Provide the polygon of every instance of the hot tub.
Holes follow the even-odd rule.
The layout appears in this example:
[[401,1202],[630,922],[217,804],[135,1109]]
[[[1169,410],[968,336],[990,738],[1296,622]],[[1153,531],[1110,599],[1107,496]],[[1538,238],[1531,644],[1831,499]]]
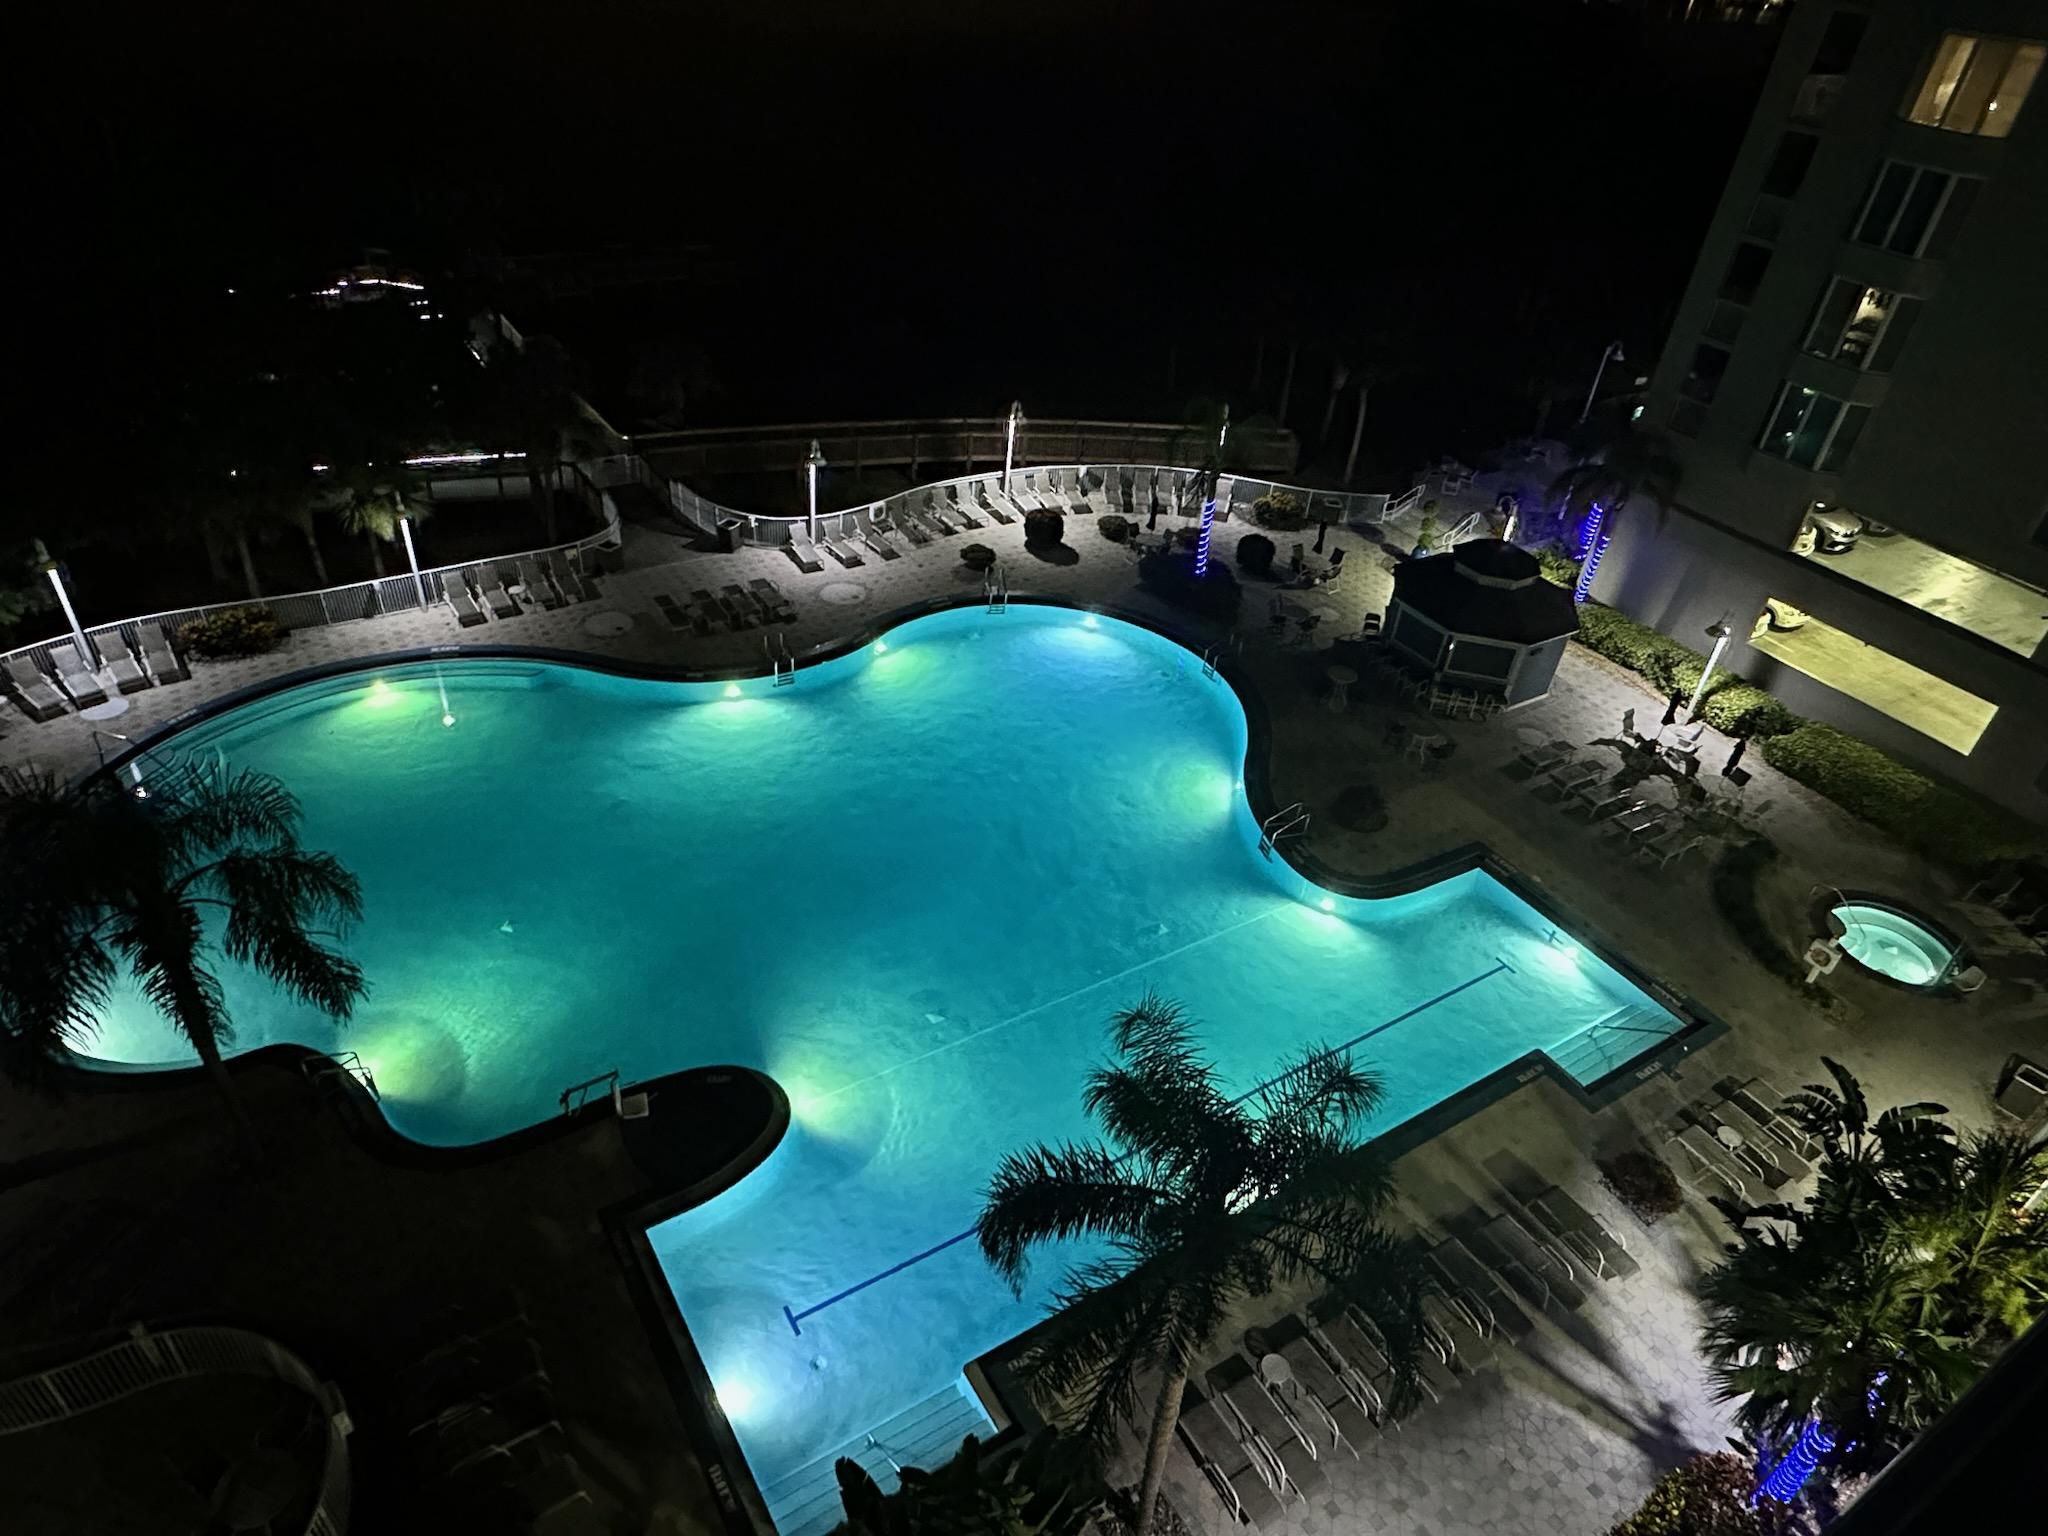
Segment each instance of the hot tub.
[[1906,986],[1923,987],[1936,983],[1949,968],[1957,950],[1953,941],[1927,923],[1900,909],[1866,900],[1845,901],[1831,909],[1831,916],[1843,927],[1840,942],[1844,952],[1867,969]]

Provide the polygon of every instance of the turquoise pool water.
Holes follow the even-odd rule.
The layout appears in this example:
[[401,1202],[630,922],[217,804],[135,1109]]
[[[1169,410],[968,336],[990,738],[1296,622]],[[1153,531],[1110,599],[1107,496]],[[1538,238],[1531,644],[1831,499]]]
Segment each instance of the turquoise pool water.
[[[224,977],[243,1048],[281,1039],[361,1053],[399,1131],[432,1144],[475,1142],[546,1118],[564,1085],[616,1066],[629,1080],[693,1064],[731,1062],[765,1069],[789,1091],[794,1124],[768,1163],[721,1198],[653,1229],[649,1235],[758,1480],[772,1491],[898,1411],[957,1380],[961,1364],[1033,1323],[1060,1266],[1050,1257],[1019,1301],[962,1241],[991,1166],[1012,1147],[1084,1132],[1077,1089],[1102,1050],[1105,1016],[1152,986],[1187,1003],[1228,1080],[1248,1089],[1304,1041],[1351,1041],[1388,1082],[1381,1126],[1395,1125],[1534,1049],[1606,1067],[1583,1033],[1603,1018],[1675,1030],[1677,1021],[1491,878],[1475,872],[1384,902],[1333,898],[1260,854],[1240,783],[1247,728],[1234,695],[1179,647],[1141,630],[1059,609],[924,618],[785,687],[659,684],[517,661],[409,666],[286,692],[192,731],[174,744],[279,774],[304,800],[308,844],[333,850],[362,877],[368,912],[352,943],[374,990],[341,1033],[232,970]],[[126,996],[109,1013],[95,1054],[130,1065],[188,1060],[168,1028]]]
[[1843,924],[1842,949],[1862,965],[1886,977],[1913,986],[1929,986],[1947,969],[1955,951],[1950,943],[1904,913],[1884,906],[1866,903],[1843,903],[1832,908],[1833,916]]

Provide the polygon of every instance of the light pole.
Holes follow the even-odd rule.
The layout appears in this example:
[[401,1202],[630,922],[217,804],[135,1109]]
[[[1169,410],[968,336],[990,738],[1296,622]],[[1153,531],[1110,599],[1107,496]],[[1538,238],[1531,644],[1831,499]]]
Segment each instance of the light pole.
[[1222,418],[1217,441],[1217,454],[1220,465],[1230,426],[1230,409],[1227,403],[1222,408]]
[[817,439],[812,439],[805,461],[808,495],[808,535],[814,541],[817,533],[817,497],[818,471],[827,463]]
[[1005,493],[1009,492],[1017,437],[1024,420],[1020,402],[1013,401],[1006,420],[1006,441],[1002,488]]
[[1625,359],[1621,341],[1617,339],[1609,344],[1601,356],[1578,421],[1582,426],[1587,420],[1606,366],[1610,362],[1622,363]]
[[36,565],[48,575],[77,647],[83,665],[94,669],[98,659],[83,632],[63,581],[58,563],[49,554],[41,539],[36,539],[32,551]]
[[413,577],[420,606],[424,610],[428,605],[411,530],[409,518],[403,509],[402,496],[395,499],[398,507],[398,523],[409,565]]
[[1707,627],[1705,633],[1713,639],[1714,643],[1691,698],[1687,711],[1688,720],[1696,715],[1716,667],[1724,653],[1732,634],[1729,612],[1725,612],[1714,624]]

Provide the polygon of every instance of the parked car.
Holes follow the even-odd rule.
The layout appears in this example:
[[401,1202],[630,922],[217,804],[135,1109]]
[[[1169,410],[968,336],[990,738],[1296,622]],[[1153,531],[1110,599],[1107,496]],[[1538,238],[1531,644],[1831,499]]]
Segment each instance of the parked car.
[[1810,622],[1810,615],[1780,599],[1770,598],[1758,615],[1752,630],[1751,639],[1759,638],[1769,631],[1792,631]]
[[1845,552],[1852,548],[1864,530],[1863,520],[1851,513],[1835,509],[1816,509],[1808,514],[1807,521],[1815,531],[1816,547],[1820,553],[1832,554]]

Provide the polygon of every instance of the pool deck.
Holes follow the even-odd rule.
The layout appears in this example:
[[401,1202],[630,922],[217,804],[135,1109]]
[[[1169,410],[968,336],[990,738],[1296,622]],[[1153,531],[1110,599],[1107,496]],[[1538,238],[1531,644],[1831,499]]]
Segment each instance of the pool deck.
[[[1644,1266],[1396,1435],[1376,1441],[1282,1523],[1290,1533],[1360,1530],[1417,1536],[1600,1530],[1633,1507],[1659,1471],[1728,1433],[1697,1366],[1692,1282],[1721,1244],[1720,1220],[1700,1199],[1648,1231],[1614,1208],[1591,1170],[1595,1152],[1658,1129],[1722,1075],[1762,1076],[1787,1089],[1815,1078],[1822,1053],[1845,1061],[1877,1103],[1935,1098],[1967,1126],[1992,1123],[1992,1083],[2009,1052],[2038,1047],[2048,956],[2011,949],[1985,958],[1993,980],[1968,1000],[1913,993],[1843,969],[1826,982],[1833,1003],[1819,1010],[1758,965],[1713,907],[1700,854],[1656,872],[1527,791],[1513,768],[1520,726],[1579,744],[1616,736],[1624,709],[1651,728],[1663,703],[1621,670],[1574,648],[1547,699],[1492,722],[1429,722],[1458,748],[1443,765],[1420,769],[1384,740],[1390,718],[1428,719],[1359,689],[1341,714],[1321,700],[1331,636],[1352,634],[1391,590],[1383,552],[1356,531],[1330,530],[1347,555],[1342,579],[1312,596],[1326,615],[1310,648],[1267,634],[1267,585],[1248,582],[1234,675],[1262,703],[1270,732],[1269,795],[1314,812],[1301,851],[1320,866],[1367,883],[1466,844],[1484,843],[1640,971],[1699,1001],[1731,1026],[1688,1059],[1598,1112],[1538,1078],[1402,1157],[1401,1185],[1418,1213],[1438,1219],[1491,1189],[1484,1161],[1507,1146],[1623,1229]],[[268,1065],[242,1073],[281,1153],[278,1168],[253,1185],[223,1180],[218,1118],[198,1085],[87,1094],[55,1105],[0,1086],[0,1241],[38,1256],[0,1297],[0,1336],[47,1337],[112,1321],[206,1311],[264,1327],[342,1377],[379,1364],[375,1340],[446,1301],[514,1277],[526,1295],[573,1439],[616,1503],[653,1531],[713,1530],[717,1500],[694,1458],[598,1213],[633,1193],[612,1125],[591,1126],[503,1162],[430,1173],[382,1162],[309,1105],[304,1084]],[[196,666],[191,682],[141,694],[100,728],[139,737],[203,703],[307,668],[428,646],[541,646],[634,665],[766,671],[761,631],[696,635],[670,629],[654,600],[769,575],[799,607],[786,639],[799,656],[932,599],[980,595],[956,548],[973,540],[998,550],[1013,594],[1128,611],[1205,646],[1232,637],[1179,614],[1137,587],[1135,560],[1078,514],[1052,560],[1024,548],[1020,527],[992,527],[862,566],[805,575],[779,550],[705,555],[661,530],[627,525],[623,570],[604,578],[598,602],[461,629],[444,608],[298,633],[273,656]],[[1803,931],[1813,886],[1890,894],[1981,943],[1992,939],[1955,903],[1958,881],[1753,758],[1739,817],[1781,848],[1763,903],[1783,932]],[[96,763],[92,724],[74,716],[38,726],[10,712],[0,762],[73,775]],[[119,1252],[146,1251],[92,1228],[89,1212],[163,1234],[172,1216],[190,1219],[173,1259],[117,1284]],[[1369,835],[1344,829],[1328,811],[1345,788],[1368,782],[1385,795],[1389,825]],[[1221,1530],[1216,1505],[1180,1466],[1178,1502],[1200,1530]],[[584,623],[600,611],[631,617],[622,636],[592,636]],[[1728,748],[1710,732],[1701,756],[1712,775]],[[1226,559],[1246,527],[1233,522],[1217,538]]]

